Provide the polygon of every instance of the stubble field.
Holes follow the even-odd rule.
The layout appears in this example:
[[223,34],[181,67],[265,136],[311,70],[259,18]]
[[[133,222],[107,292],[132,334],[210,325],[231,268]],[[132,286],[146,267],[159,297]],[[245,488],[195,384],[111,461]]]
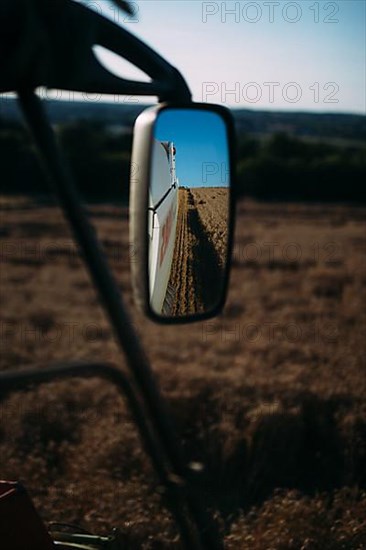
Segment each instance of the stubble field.
[[229,209],[229,192],[228,188],[221,187],[205,188],[192,188],[191,192],[195,206],[208,240],[215,251],[218,264],[222,270],[226,264],[228,231]]
[[[365,361],[366,235],[365,208],[325,205],[265,204],[244,201],[239,205],[230,290],[225,312],[214,320],[179,327],[159,326],[143,318],[133,307],[128,263],[134,260],[134,249],[129,245],[127,210],[111,206],[94,206],[89,209],[115,274],[158,377],[190,460],[205,463],[200,487],[208,506],[217,511],[228,549],[361,549],[366,547],[366,372]],[[125,405],[111,385],[97,380],[52,383],[33,390],[2,397],[0,412],[0,478],[24,480],[44,521],[67,521],[104,534],[115,525],[124,533],[127,548],[178,548],[176,528],[162,505],[156,480]],[[100,359],[123,365],[107,322],[57,207],[19,199],[2,199],[1,222],[1,369],[9,370],[36,363],[72,359]]]
[[174,299],[171,314],[178,316],[190,315],[211,310],[215,307],[222,292],[227,257],[229,204],[228,190],[223,188],[180,188],[178,198],[179,202],[175,245],[169,287],[173,289]]

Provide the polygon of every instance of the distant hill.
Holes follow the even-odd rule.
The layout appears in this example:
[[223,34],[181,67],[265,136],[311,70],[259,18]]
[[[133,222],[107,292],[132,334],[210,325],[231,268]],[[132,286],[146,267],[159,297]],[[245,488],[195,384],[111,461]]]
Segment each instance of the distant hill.
[[[112,125],[131,128],[136,118],[149,105],[138,103],[134,104],[130,103],[117,104],[102,102],[76,101],[65,101],[49,100],[44,102],[49,117],[52,123],[56,124],[72,122],[78,120],[93,120],[102,122],[108,125]],[[19,122],[22,118],[16,98],[8,98],[0,97],[0,120],[3,119]]]
[[[312,138],[327,138],[334,140],[366,141],[366,117],[361,115],[347,114],[324,114],[301,112],[297,113],[289,112],[261,111],[245,109],[232,109],[233,114],[238,132],[258,136],[264,136],[276,133],[286,133],[293,136]],[[74,101],[62,101],[50,100],[45,102],[48,114],[53,124],[67,123],[77,120],[94,120],[102,122],[106,125],[129,131],[137,117],[148,105],[140,103],[124,103],[120,104],[100,102]],[[0,97],[0,119],[19,121],[21,117],[16,99]]]
[[[366,203],[366,140],[365,117],[361,115],[272,112],[232,109],[238,133],[236,166],[237,170],[236,189],[238,196],[252,197],[257,200],[335,202]],[[86,201],[120,201],[127,204],[129,199],[129,181],[132,144],[132,126],[137,117],[148,105],[139,103],[129,104],[53,101],[46,101],[45,105],[51,121],[57,128],[58,138],[77,181],[79,190]],[[49,191],[41,172],[32,141],[20,122],[21,118],[16,99],[0,98],[0,162],[3,193],[18,194],[30,193],[43,195]]]
[[339,139],[361,141],[366,141],[366,117],[362,115],[346,114],[316,113],[298,112],[300,113],[288,112],[260,111],[236,109],[232,111],[236,122],[238,132],[253,134],[263,134],[286,133],[293,136],[302,137],[309,137]]

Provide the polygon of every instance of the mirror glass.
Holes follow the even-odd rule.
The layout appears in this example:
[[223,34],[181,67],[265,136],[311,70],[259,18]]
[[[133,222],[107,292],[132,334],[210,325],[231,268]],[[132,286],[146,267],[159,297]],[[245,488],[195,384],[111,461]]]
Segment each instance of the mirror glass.
[[228,252],[230,167],[227,131],[225,122],[218,113],[205,110],[172,108],[161,111],[155,123],[152,147],[148,212],[149,264],[148,268],[150,305],[155,315],[172,318],[206,313],[215,309],[221,300],[224,287]]

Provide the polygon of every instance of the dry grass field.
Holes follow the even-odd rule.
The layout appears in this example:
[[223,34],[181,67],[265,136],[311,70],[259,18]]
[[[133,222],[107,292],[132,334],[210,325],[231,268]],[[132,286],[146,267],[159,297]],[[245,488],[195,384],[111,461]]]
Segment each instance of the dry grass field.
[[179,199],[177,227],[174,252],[171,273],[169,284],[174,293],[171,310],[172,316],[179,316],[190,315],[211,310],[216,307],[222,292],[227,255],[229,198],[227,189],[221,188],[181,188],[179,192]]
[[228,231],[229,203],[229,192],[228,188],[222,187],[199,187],[190,189],[190,191],[202,225],[207,235],[208,240],[215,250],[219,265],[222,270],[226,263]]
[[169,288],[173,289],[174,295],[172,302],[170,316],[183,316],[196,313],[204,309],[200,293],[196,291],[200,270],[195,251],[197,240],[191,226],[190,220],[193,207],[190,203],[189,198],[189,191],[186,189],[179,189],[178,194],[178,209],[176,231],[174,250],[169,283]]
[[[134,262],[134,250],[129,244],[127,211],[123,208],[103,205],[90,207],[92,217],[174,417],[188,456],[205,464],[201,483],[206,505],[217,511],[227,548],[239,550],[366,549],[366,368],[365,363],[366,233],[365,208],[327,205],[264,204],[244,201],[239,205],[230,292],[224,313],[214,320],[179,327],[159,326],[143,318],[133,307],[129,276],[129,260]],[[124,534],[127,548],[162,549],[179,548],[175,526],[162,504],[159,488],[123,400],[108,383],[96,380],[49,383],[39,388],[2,397],[0,412],[0,478],[23,480],[44,520],[74,523],[104,534],[117,525]],[[35,363],[69,359],[103,359],[122,366],[124,361],[116,347],[107,322],[57,207],[17,198],[1,200],[1,369],[9,370]]]

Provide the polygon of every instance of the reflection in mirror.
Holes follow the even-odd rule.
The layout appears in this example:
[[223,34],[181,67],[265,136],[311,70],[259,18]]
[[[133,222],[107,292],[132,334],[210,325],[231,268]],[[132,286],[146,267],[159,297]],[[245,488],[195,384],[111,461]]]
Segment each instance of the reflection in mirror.
[[158,116],[154,130],[148,212],[149,266],[149,283],[150,305],[155,314],[165,317],[183,317],[212,311],[219,303],[223,294],[228,251],[229,202],[229,186],[230,182],[228,141],[226,125],[218,113],[204,110],[175,108],[163,110]]

